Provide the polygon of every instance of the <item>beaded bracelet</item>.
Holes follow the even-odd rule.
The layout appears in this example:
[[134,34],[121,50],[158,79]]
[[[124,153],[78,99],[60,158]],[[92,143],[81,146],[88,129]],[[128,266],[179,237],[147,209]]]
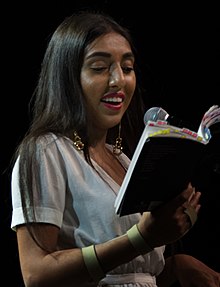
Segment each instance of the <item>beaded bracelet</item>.
[[96,254],[95,247],[94,245],[90,245],[92,246],[84,247],[82,249],[82,253],[85,264],[90,275],[94,281],[94,282],[98,281],[104,277],[105,277],[105,275],[101,267],[98,259]]
[[134,225],[134,226],[127,231],[127,235],[129,240],[135,249],[141,254],[145,254],[153,250],[153,248],[152,248],[148,245],[143,237],[140,232],[137,226],[137,224]]

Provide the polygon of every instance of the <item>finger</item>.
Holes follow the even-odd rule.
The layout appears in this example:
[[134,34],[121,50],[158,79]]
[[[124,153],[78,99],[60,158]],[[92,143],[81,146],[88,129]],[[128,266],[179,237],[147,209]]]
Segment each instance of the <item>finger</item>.
[[198,214],[198,212],[201,206],[199,202],[200,201],[201,193],[202,192],[196,191],[195,191],[190,198],[190,201],[189,199],[186,205],[184,204],[186,208],[187,208],[189,204],[195,209]]
[[[193,190],[187,201],[190,202],[193,198],[195,194],[195,189],[196,188],[192,187]],[[190,183],[190,185],[191,185],[191,184]]]
[[188,186],[188,187],[174,199],[175,204],[177,208],[180,204],[181,205],[186,202],[190,202],[190,201],[194,195],[195,194],[195,190],[192,186],[190,182]]
[[191,223],[191,227],[194,225],[197,220],[198,216],[197,217],[197,213],[195,209],[195,207],[194,209],[191,205],[187,205],[189,206],[184,210],[184,213],[188,215],[189,218]]

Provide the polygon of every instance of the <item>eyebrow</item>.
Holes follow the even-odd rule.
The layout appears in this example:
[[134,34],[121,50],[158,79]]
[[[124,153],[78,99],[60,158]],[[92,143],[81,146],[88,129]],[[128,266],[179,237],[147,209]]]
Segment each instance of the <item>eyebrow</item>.
[[[85,58],[88,59],[95,57],[103,57],[110,58],[111,56],[111,54],[106,52],[98,51],[93,53],[89,55],[87,55],[89,56]],[[132,52],[128,52],[124,54],[123,55],[123,59],[130,58],[134,58],[134,54]]]

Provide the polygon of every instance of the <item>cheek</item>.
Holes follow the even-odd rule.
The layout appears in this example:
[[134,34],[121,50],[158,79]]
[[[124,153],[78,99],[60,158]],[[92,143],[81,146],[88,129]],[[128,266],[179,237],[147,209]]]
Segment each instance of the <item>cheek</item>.
[[86,76],[87,75],[82,74],[84,75],[81,75],[81,84],[83,92],[86,98],[87,97],[90,95],[90,94],[93,89],[94,91],[94,82],[91,78]]
[[97,77],[92,77],[88,75],[84,74],[82,74],[81,77],[81,85],[83,93],[88,102],[89,101],[96,99],[98,99],[105,89],[105,84],[103,80],[101,82],[100,79]]
[[127,84],[126,89],[125,93],[126,91],[127,99],[128,102],[129,104],[133,96],[136,86],[136,78],[133,78],[135,79],[131,79]]
[[135,76],[131,84],[131,88],[130,86],[132,92],[131,92],[133,96],[136,86],[136,78]]

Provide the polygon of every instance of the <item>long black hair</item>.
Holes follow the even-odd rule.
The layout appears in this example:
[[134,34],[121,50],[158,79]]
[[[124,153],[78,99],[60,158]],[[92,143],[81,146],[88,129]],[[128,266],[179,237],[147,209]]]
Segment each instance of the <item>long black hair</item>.
[[[68,17],[60,24],[51,37],[46,50],[42,63],[38,83],[33,95],[30,105],[32,109],[32,121],[29,129],[17,150],[16,157],[19,156],[20,160],[19,174],[23,208],[26,220],[28,223],[27,208],[26,203],[28,198],[29,206],[34,206],[32,190],[32,174],[33,168],[37,165],[36,158],[36,144],[38,137],[51,132],[57,135],[72,138],[74,131],[77,131],[84,144],[84,155],[87,161],[91,163],[88,149],[89,145],[87,113],[80,81],[80,75],[86,47],[100,36],[108,33],[114,31],[126,38],[136,58],[137,54],[132,42],[131,36],[127,29],[123,27],[110,17],[100,12],[83,11]],[[135,67],[137,82],[135,93],[130,104],[121,121],[121,136],[123,139],[123,146],[128,155],[131,156],[144,125],[143,121],[144,107],[138,83],[138,67]],[[114,143],[117,133],[118,127],[113,127],[108,131],[107,138],[107,143]]]

